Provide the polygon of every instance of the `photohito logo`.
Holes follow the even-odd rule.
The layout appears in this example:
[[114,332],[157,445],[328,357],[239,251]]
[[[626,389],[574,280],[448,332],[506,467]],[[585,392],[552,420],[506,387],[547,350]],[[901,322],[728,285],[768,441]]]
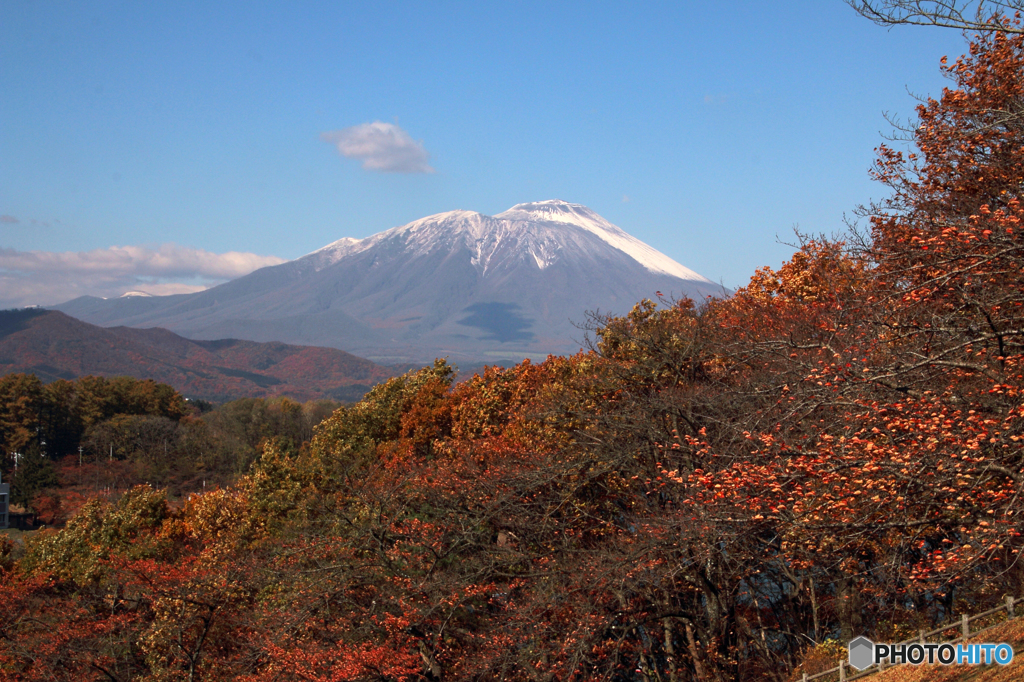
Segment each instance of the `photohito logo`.
[[1006,665],[1012,662],[1014,655],[1012,647],[1005,643],[952,644],[942,643],[876,644],[864,637],[859,637],[848,643],[849,665],[859,670],[884,661],[890,664],[908,663],[913,665],[938,663],[944,665],[987,665],[991,664]]

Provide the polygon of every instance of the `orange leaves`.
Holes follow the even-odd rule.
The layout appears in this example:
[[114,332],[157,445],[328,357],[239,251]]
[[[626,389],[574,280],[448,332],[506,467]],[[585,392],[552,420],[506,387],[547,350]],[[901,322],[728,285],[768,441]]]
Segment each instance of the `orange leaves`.
[[[994,336],[976,332],[980,324],[1000,337],[1009,332],[1013,345],[1019,346],[1019,316],[1011,311],[1024,297],[1024,246],[1015,228],[1020,222],[1019,194],[1024,178],[1024,131],[1016,122],[1020,98],[1024,88],[1024,41],[1021,37],[995,34],[976,37],[969,54],[943,68],[956,83],[937,100],[930,99],[918,107],[919,125],[913,130],[912,141],[920,151],[920,159],[911,161],[883,147],[876,163],[875,176],[894,190],[891,199],[870,209],[873,242],[868,249],[878,265],[878,273],[885,277],[918,319],[926,315],[946,334],[953,331],[973,335],[983,344]],[[894,322],[909,330],[909,321],[896,318]],[[1003,352],[1009,337],[998,344]],[[930,353],[942,352],[941,344]]]
[[741,301],[745,299],[762,303],[774,300],[807,303],[836,303],[851,292],[863,290],[867,280],[866,264],[844,252],[844,243],[812,240],[803,243],[799,251],[777,271],[764,267],[757,271],[748,285],[737,291],[736,297]]

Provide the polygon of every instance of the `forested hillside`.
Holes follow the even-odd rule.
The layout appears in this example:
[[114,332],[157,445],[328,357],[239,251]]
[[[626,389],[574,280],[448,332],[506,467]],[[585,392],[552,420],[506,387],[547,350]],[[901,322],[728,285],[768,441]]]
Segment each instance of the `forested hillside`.
[[231,483],[246,472],[265,444],[272,442],[287,452],[296,453],[311,439],[313,427],[340,405],[337,401],[321,400],[302,404],[286,399],[246,398],[216,406],[206,402],[187,400],[166,384],[126,377],[107,378],[90,376],[73,381],[59,380],[46,384],[34,375],[12,374],[0,377],[0,446],[7,455],[0,464],[4,481],[11,484],[11,503],[36,514],[42,524],[61,523],[91,497],[117,495],[135,485],[145,483],[168,489],[172,498]]
[[1002,602],[1003,594],[1024,592],[1024,567],[1020,560],[1024,481],[1024,242],[1020,196],[1024,181],[1024,38],[997,34],[976,39],[967,56],[943,65],[952,87],[919,108],[908,151],[882,146],[872,173],[891,191],[886,202],[868,208],[866,229],[843,240],[809,239],[779,270],[762,269],[729,300],[640,302],[628,316],[592,319],[593,351],[485,372],[456,386],[445,362],[388,381],[321,423],[308,447],[288,452],[269,440],[251,471],[235,485],[170,505],[163,491],[140,485],[115,502],[92,501],[60,531],[45,531],[22,550],[4,549],[0,602],[5,604],[0,670],[14,679],[399,680],[786,680],[858,633],[886,642]]
[[355,401],[374,384],[404,371],[411,366],[385,367],[337,349],[229,339],[199,341],[185,338],[161,328],[138,329],[126,327],[103,328],[77,320],[57,311],[38,309],[0,310],[0,374],[31,373],[46,381],[93,376],[129,376],[166,383],[189,397],[222,403],[245,397],[285,397],[301,401],[323,399]]

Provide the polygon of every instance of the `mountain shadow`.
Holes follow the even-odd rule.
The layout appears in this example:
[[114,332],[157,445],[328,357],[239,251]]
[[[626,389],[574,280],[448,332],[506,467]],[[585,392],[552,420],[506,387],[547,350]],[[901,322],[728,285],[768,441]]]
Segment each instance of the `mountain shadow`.
[[28,328],[28,323],[34,318],[44,315],[50,311],[38,308],[25,308],[21,309],[0,310],[0,338],[4,338],[10,335]]
[[517,313],[518,305],[510,303],[478,303],[467,307],[463,311],[471,314],[458,321],[459,324],[479,329],[487,333],[480,339],[498,341],[503,343],[513,341],[524,341],[528,342],[534,340],[534,333],[526,330],[533,324],[531,320]]

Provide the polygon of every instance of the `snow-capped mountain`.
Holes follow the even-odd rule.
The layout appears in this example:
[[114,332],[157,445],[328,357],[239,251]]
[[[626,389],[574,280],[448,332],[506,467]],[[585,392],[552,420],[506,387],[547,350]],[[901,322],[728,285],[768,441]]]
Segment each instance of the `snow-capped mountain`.
[[335,347],[379,361],[420,361],[447,355],[457,360],[504,361],[578,350],[584,333],[573,324],[584,322],[587,311],[625,313],[640,299],[662,294],[698,298],[726,295],[723,288],[638,240],[584,206],[557,201],[520,204],[495,216],[460,210],[432,215],[363,239],[343,238],[294,261],[260,270],[197,294],[157,297],[131,297],[107,300],[85,297],[54,307],[85,321],[106,326],[164,327],[192,339],[237,338]]

